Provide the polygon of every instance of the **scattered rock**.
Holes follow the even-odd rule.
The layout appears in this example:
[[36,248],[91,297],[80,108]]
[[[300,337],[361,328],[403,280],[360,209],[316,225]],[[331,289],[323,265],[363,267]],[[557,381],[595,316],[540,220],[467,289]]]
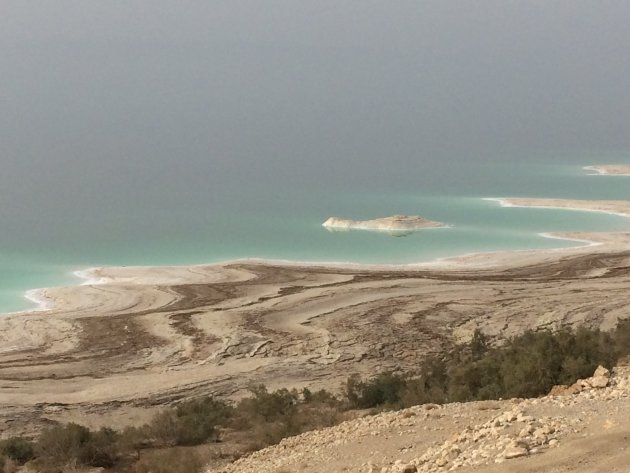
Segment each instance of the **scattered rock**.
[[529,452],[527,448],[523,447],[511,446],[513,447],[510,447],[504,451],[503,456],[506,459],[511,459],[526,456],[530,453]]
[[608,378],[604,377],[594,377],[589,380],[590,384],[593,388],[604,388],[608,386],[609,380]]
[[435,461],[435,463],[438,467],[442,467],[446,465],[448,462],[447,458],[441,457]]
[[593,375],[594,378],[600,377],[604,377],[608,379],[610,378],[610,371],[604,367],[600,365],[599,365],[597,369],[595,371]]

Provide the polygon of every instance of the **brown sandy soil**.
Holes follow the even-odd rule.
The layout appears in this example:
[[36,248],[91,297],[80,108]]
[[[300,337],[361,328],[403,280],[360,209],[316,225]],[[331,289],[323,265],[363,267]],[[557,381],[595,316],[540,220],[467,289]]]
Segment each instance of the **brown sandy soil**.
[[244,262],[222,265],[181,268],[111,268],[95,270],[92,276],[106,279],[109,283],[47,290],[46,295],[57,307],[50,311],[0,317],[0,429],[4,434],[30,432],[53,420],[79,420],[89,426],[134,424],[145,420],[156,409],[175,400],[205,394],[240,396],[251,383],[264,383],[271,387],[304,387],[337,389],[351,373],[369,375],[384,370],[413,370],[420,360],[454,342],[468,339],[477,327],[492,337],[505,338],[531,328],[585,325],[609,328],[628,313],[630,281],[630,251],[625,251],[627,235],[576,235],[572,237],[606,241],[602,246],[562,251],[512,253],[506,255],[478,255],[436,265],[401,268],[324,267]]

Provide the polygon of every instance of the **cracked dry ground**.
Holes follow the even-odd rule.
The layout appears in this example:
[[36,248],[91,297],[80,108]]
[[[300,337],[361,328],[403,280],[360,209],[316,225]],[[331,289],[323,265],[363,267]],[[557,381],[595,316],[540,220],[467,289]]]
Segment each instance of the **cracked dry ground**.
[[[204,394],[238,396],[252,383],[264,383],[271,387],[304,387],[337,389],[350,373],[373,374],[382,370],[413,370],[421,359],[471,335],[475,328],[502,339],[530,328],[583,324],[611,328],[627,311],[630,282],[630,253],[573,256],[543,264],[504,270],[446,271],[372,271],[243,263],[211,268],[241,274],[234,281],[206,282],[202,270],[190,284],[84,286],[76,289],[90,295],[103,290],[125,302],[114,306],[87,305],[84,309],[12,316],[0,319],[0,334],[14,333],[14,339],[0,338],[0,430],[10,433],[28,433],[52,420],[77,421],[92,426],[133,424],[147,419],[155,409],[174,400]],[[136,304],[129,294],[143,293],[144,304]]]

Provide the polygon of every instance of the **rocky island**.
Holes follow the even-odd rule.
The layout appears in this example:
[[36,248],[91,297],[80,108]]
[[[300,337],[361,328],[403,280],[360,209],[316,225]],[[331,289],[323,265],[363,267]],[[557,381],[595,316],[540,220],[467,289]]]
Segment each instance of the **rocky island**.
[[444,223],[432,221],[419,216],[394,215],[389,217],[380,218],[368,220],[354,220],[331,217],[323,223],[323,226],[332,230],[364,230],[386,232],[396,234],[407,234],[417,230],[429,228],[437,228],[448,227]]

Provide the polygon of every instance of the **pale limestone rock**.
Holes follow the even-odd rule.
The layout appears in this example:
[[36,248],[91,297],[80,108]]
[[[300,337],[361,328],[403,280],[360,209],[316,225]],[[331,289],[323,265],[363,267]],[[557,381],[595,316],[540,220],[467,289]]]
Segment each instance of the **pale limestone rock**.
[[591,378],[590,382],[592,387],[594,388],[598,388],[599,389],[607,387],[609,382],[609,379],[604,377],[593,377],[595,378]]
[[534,421],[534,419],[532,416],[521,414],[523,413],[519,413],[517,417],[517,421],[520,422],[528,423]]
[[611,378],[610,377],[610,371],[604,367],[600,365],[595,371],[593,375],[594,378],[599,377]]
[[517,458],[525,456],[527,456],[529,453],[528,449],[524,447],[510,447],[504,451],[503,456],[506,459],[510,459]]
[[438,467],[442,467],[446,465],[448,462],[449,461],[445,458],[441,457],[442,458],[438,458],[435,463]]

